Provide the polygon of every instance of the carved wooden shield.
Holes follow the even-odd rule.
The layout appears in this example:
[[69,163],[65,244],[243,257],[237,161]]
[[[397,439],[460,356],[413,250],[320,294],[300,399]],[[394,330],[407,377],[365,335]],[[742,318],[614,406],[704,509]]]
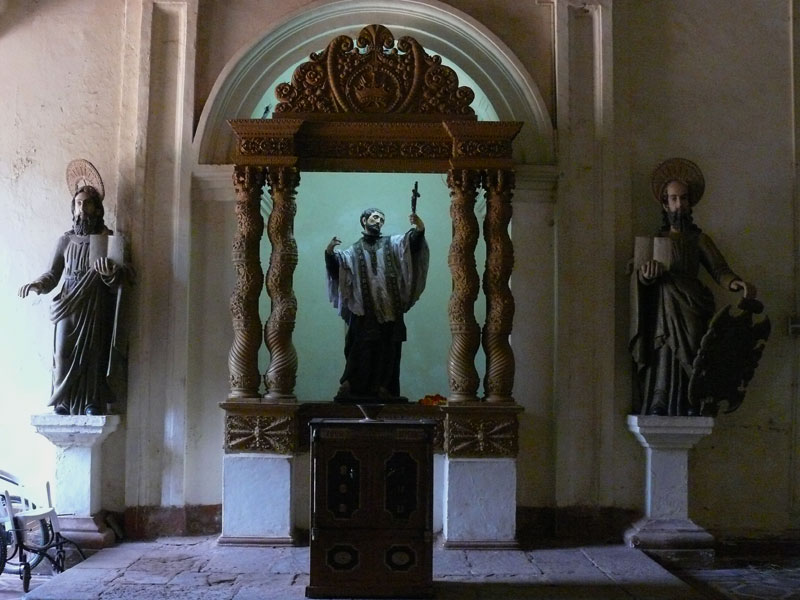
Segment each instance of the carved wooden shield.
[[720,310],[712,319],[693,364],[693,373],[689,381],[688,392],[689,404],[698,415],[716,416],[722,401],[727,401],[727,414],[741,406],[748,383],[752,378],[771,330],[771,324],[767,315],[759,322],[753,322],[753,314],[761,313],[764,307],[759,301],[743,299],[739,303],[735,315],[729,305]]

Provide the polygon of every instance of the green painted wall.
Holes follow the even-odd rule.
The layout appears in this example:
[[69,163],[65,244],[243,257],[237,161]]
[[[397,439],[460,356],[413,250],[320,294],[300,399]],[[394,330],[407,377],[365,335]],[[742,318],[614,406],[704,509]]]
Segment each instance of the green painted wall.
[[[448,394],[447,363],[451,340],[447,310],[452,285],[447,259],[452,236],[449,209],[450,200],[444,174],[303,173],[298,190],[295,232],[298,248],[298,263],[294,277],[294,288],[298,304],[297,323],[293,339],[298,356],[297,396],[299,401],[330,401],[335,394],[344,365],[343,355],[345,324],[327,298],[323,250],[334,235],[340,238],[344,247],[359,239],[361,230],[358,220],[363,209],[374,206],[383,209],[386,215],[384,234],[402,233],[409,228],[410,198],[414,182],[418,180],[421,197],[416,211],[425,222],[431,260],[426,288],[421,298],[406,316],[408,340],[404,345],[401,372],[401,392],[413,402],[428,394]],[[478,270],[482,274],[485,258],[482,238],[475,253]],[[485,304],[481,293],[475,311],[479,323],[484,322]],[[264,292],[261,301],[261,317],[264,322],[269,314],[269,299]],[[270,251],[269,242],[264,235],[262,262],[266,272]],[[479,222],[483,220],[485,201],[481,195],[476,204]],[[475,361],[480,375],[484,372],[482,350]],[[263,373],[268,365],[268,354],[263,350],[260,368]],[[265,219],[270,208],[265,201]]]

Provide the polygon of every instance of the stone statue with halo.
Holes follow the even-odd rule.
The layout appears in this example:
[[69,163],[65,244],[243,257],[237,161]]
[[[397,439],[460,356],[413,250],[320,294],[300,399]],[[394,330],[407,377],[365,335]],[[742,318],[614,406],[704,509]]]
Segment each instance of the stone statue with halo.
[[116,398],[108,377],[112,367],[113,348],[119,310],[121,284],[134,273],[124,260],[124,243],[121,236],[116,236],[104,225],[104,185],[96,168],[87,160],[79,159],[68,163],[66,177],[71,196],[72,228],[58,239],[49,269],[35,280],[20,287],[19,296],[24,298],[30,293],[42,294],[52,291],[63,278],[63,284],[51,305],[51,318],[55,328],[54,337],[52,393],[49,404],[58,415],[105,415]]
[[[634,251],[631,308],[632,314],[630,348],[635,364],[634,413],[645,415],[681,416],[716,416],[721,401],[727,401],[729,412],[738,407],[744,395],[744,389],[752,376],[769,333],[769,319],[753,323],[752,315],[763,311],[763,306],[756,298],[756,288],[734,273],[710,237],[692,222],[692,209],[700,200],[705,188],[704,176],[695,163],[680,157],[662,162],[652,175],[652,192],[662,208],[663,225],[655,237],[637,237]],[[698,277],[701,264],[716,283],[728,290],[743,293],[736,315],[728,305],[715,316],[714,296]]]

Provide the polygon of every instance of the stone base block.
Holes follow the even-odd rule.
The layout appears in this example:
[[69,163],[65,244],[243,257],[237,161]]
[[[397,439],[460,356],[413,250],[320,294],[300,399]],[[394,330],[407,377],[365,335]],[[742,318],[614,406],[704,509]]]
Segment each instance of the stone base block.
[[713,568],[715,557],[715,549],[700,549],[678,550],[671,549],[669,550],[646,550],[645,553],[659,563],[668,567],[683,567],[691,569],[706,568]]
[[59,516],[60,529],[63,536],[76,544],[84,551],[98,550],[114,545],[116,541],[116,536],[114,531],[105,524],[105,513],[100,513],[89,517],[72,516],[68,515]]
[[292,461],[291,456],[254,454],[228,454],[223,457],[223,488],[222,533],[219,543],[269,545],[294,543],[292,523]]
[[634,548],[647,551],[663,551],[706,550],[714,548],[714,538],[710,533],[689,519],[650,519],[646,518],[637,522],[625,533],[624,538],[627,545]]
[[446,458],[444,471],[445,501],[443,520],[443,532],[446,548],[508,548],[516,546],[516,465],[514,459],[460,459]]

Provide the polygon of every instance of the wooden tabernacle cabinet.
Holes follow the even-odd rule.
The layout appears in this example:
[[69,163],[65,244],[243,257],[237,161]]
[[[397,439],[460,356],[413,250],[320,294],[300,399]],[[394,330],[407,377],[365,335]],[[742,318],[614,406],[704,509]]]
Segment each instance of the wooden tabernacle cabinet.
[[432,501],[434,420],[311,419],[311,507],[310,580],[305,596],[312,598],[404,597],[423,598],[432,597]]

